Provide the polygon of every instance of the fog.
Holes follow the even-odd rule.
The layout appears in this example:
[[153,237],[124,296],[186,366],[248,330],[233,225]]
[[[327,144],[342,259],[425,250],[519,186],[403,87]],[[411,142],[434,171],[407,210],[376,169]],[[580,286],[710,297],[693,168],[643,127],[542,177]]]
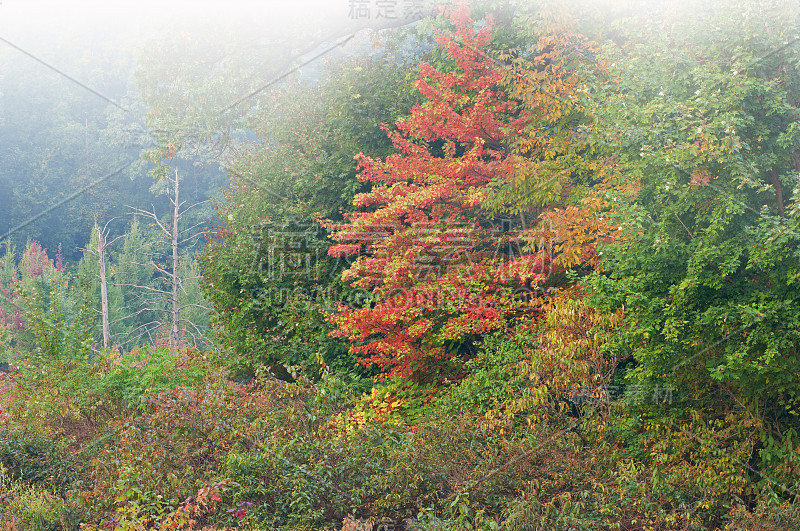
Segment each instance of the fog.
[[[297,73],[309,80],[319,75],[326,60],[365,49],[375,29],[408,25],[416,13],[398,8],[388,18],[377,13],[355,12],[349,1],[255,2],[61,2],[4,0],[0,5],[0,223],[0,237],[4,245],[22,245],[35,239],[51,250],[62,243],[66,257],[77,260],[95,218],[106,219],[119,214],[128,206],[163,202],[140,155],[157,141],[144,112],[168,112],[183,124],[172,123],[171,127],[205,128],[192,134],[208,139],[216,134],[232,137],[249,134],[241,121],[271,88]],[[217,196],[226,184],[223,154],[206,146],[176,157],[175,164],[184,168],[194,201]]]

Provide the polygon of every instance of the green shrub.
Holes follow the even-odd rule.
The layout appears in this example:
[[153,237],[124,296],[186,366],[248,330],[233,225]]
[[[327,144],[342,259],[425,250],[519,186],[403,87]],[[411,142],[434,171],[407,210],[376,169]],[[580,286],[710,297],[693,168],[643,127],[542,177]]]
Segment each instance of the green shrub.
[[79,529],[79,515],[75,508],[68,503],[39,484],[34,485],[28,483],[23,479],[14,479],[12,474],[4,467],[0,466],[0,520],[6,525],[5,529],[23,529],[33,531],[71,531]]
[[112,355],[106,357],[100,365],[107,366],[107,373],[97,382],[97,392],[102,395],[107,394],[131,408],[142,408],[148,396],[180,386],[186,386],[203,381],[204,372],[200,353],[192,348],[174,355],[167,347],[141,347],[120,357]]
[[39,484],[46,483],[53,486],[62,487],[69,484],[73,480],[74,476],[70,469],[70,465],[57,448],[54,442],[40,435],[26,435],[4,431],[0,435],[0,461],[7,478],[12,481],[21,481],[28,484]]
[[438,406],[451,413],[461,413],[466,412],[484,414],[491,410],[500,408],[522,392],[525,386],[525,380],[520,373],[518,364],[530,358],[530,337],[522,333],[514,337],[508,337],[503,333],[486,338],[476,357],[465,362],[466,376],[455,385],[449,388],[438,401]]
[[282,387],[277,395],[281,402],[275,405],[271,417],[250,448],[231,452],[219,473],[221,477],[230,478],[241,486],[234,491],[233,501],[255,503],[250,512],[257,528],[285,526],[290,529],[317,527],[341,521],[348,515],[371,516],[372,503],[380,494],[378,476],[388,467],[391,455],[402,443],[402,433],[395,425],[371,422],[361,426],[346,415],[353,400],[353,392],[347,392],[342,380],[330,375],[323,375],[322,382],[313,386],[307,379]]
[[725,528],[726,531],[744,531],[759,530],[782,531],[793,531],[797,529],[800,521],[800,500],[795,489],[792,501],[782,499],[773,491],[766,487],[761,491],[757,505],[749,511],[744,505],[737,505],[732,511],[730,520]]

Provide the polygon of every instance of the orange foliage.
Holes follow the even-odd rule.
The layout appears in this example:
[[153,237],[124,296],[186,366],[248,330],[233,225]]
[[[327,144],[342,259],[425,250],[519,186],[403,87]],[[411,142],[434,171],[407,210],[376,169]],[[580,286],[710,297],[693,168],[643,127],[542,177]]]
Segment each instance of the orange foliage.
[[[387,133],[399,152],[382,161],[360,154],[360,180],[376,183],[372,191],[356,196],[354,206],[365,210],[349,214],[346,223],[335,227],[334,237],[339,243],[328,252],[335,257],[361,253],[343,277],[355,286],[372,290],[376,302],[371,308],[342,308],[332,318],[340,336],[349,337],[363,365],[375,364],[391,374],[407,376],[429,370],[453,354],[446,347],[503,327],[510,312],[526,312],[535,307],[524,299],[545,278],[546,256],[541,249],[522,251],[522,234],[500,226],[483,206],[490,185],[511,179],[517,170],[517,157],[511,155],[511,144],[522,132],[532,117],[499,89],[503,76],[483,50],[492,34],[490,22],[477,32],[464,4],[451,13],[457,30],[454,36],[438,35],[436,40],[458,67],[452,72],[441,72],[423,61],[416,86],[428,101],[414,108],[410,117],[397,123],[397,130]],[[520,301],[518,290],[527,292]]]

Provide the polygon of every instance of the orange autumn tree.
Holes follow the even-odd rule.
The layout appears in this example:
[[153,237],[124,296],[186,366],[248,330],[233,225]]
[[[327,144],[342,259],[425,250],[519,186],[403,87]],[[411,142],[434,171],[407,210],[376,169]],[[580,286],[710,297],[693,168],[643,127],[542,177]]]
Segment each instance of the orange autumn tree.
[[452,9],[451,19],[457,30],[452,35],[436,34],[437,41],[455,67],[446,72],[423,61],[415,86],[428,101],[413,108],[411,117],[397,122],[395,132],[383,126],[398,152],[382,160],[359,154],[360,181],[373,183],[372,191],[355,196],[354,205],[361,210],[348,214],[343,224],[332,226],[336,243],[328,253],[336,257],[355,257],[342,278],[370,292],[371,303],[360,308],[341,307],[331,320],[339,327],[335,334],[349,338],[361,364],[380,366],[385,376],[428,376],[469,341],[506,325],[509,317],[531,315],[538,308],[531,294],[544,279],[549,265],[544,248],[523,240],[519,230],[511,230],[483,206],[493,183],[508,181],[517,169],[512,144],[532,117],[500,89],[503,75],[483,51],[492,35],[490,19],[478,32],[464,5]]
[[576,22],[559,7],[544,12],[538,38],[526,53],[510,52],[501,57],[507,65],[502,71],[502,82],[509,97],[517,101],[531,116],[523,132],[514,138],[514,171],[509,179],[495,183],[484,205],[494,211],[519,216],[523,227],[530,224],[538,227],[538,235],[548,241],[554,266],[566,269],[574,267],[594,268],[598,265],[596,244],[612,242],[617,228],[608,225],[613,196],[624,193],[618,184],[617,158],[599,132],[585,104],[590,92],[587,88],[609,82],[608,66],[596,59],[600,46],[572,28]]

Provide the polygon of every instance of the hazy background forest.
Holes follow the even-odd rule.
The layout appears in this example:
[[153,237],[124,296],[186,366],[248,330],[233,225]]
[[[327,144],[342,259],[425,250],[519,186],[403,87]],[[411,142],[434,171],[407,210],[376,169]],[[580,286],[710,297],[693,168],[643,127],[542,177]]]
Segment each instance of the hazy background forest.
[[503,0],[333,0],[320,2],[250,4],[1,2],[0,18],[0,529],[449,529],[800,530],[800,5],[789,0],[686,2]]
[[[254,137],[253,124],[245,118],[258,104],[265,91],[233,108],[225,109],[300,63],[308,66],[294,74],[305,83],[317,83],[322,76],[321,61],[308,61],[340,38],[361,27],[381,27],[381,21],[349,19],[347,7],[310,3],[302,15],[297,7],[274,5],[259,18],[248,17],[248,7],[235,5],[220,12],[208,6],[160,5],[158,17],[128,4],[106,5],[101,2],[69,6],[53,2],[12,2],[3,6],[3,70],[0,78],[3,112],[0,127],[3,166],[0,181],[0,220],[7,263],[17,261],[33,240],[54,259],[59,252],[62,262],[96,277],[96,257],[80,262],[98,244],[91,239],[96,223],[107,240],[119,242],[109,247],[110,315],[118,345],[128,350],[135,345],[153,341],[163,315],[145,308],[159,306],[144,290],[163,287],[164,278],[152,267],[170,253],[155,222],[142,223],[135,210],[154,211],[162,221],[171,214],[166,184],[153,176],[152,150],[182,141],[182,149],[170,159],[172,167],[179,170],[182,201],[198,207],[182,218],[183,228],[197,228],[182,238],[181,261],[186,270],[182,305],[206,306],[196,286],[198,270],[193,257],[203,244],[204,222],[213,217],[212,199],[220,199],[237,152]],[[341,46],[323,55],[333,61],[366,46],[363,35],[345,51]],[[198,310],[186,320],[200,340],[208,320]],[[94,299],[99,307],[99,286],[94,285]]]

